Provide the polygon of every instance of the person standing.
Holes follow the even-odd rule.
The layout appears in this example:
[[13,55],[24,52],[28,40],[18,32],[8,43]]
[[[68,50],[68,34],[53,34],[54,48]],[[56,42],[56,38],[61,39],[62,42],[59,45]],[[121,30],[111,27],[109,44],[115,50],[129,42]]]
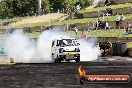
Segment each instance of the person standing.
[[127,21],[127,23],[124,27],[125,31],[125,35],[128,35],[129,34],[129,30],[130,26],[128,23]]
[[121,15],[120,24],[124,24],[123,23],[125,19],[125,16],[123,14]]
[[120,21],[120,17],[117,12],[116,19],[116,26],[119,26]]
[[75,32],[76,36],[77,36],[78,31],[77,27],[74,28]]
[[109,0],[105,0],[105,6],[107,6],[111,3],[110,2]]
[[105,24],[105,30],[109,29],[109,25],[107,21]]

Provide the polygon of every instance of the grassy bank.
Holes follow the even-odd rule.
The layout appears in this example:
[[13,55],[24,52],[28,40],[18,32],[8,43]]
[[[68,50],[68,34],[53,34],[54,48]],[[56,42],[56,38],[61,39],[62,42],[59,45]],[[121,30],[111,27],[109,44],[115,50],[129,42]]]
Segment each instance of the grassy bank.
[[[28,24],[18,25],[15,27],[28,27],[41,26],[55,25],[71,24],[80,23],[84,23],[93,22],[97,21],[98,18],[83,18],[81,19],[73,19],[58,21],[60,20],[52,20],[48,22],[44,22],[34,23]],[[115,21],[115,16],[109,16],[108,19],[108,21]],[[126,19],[131,19],[132,15],[132,14],[128,14],[124,15]],[[107,20],[107,18],[105,15],[104,20]],[[103,17],[101,17],[98,19],[103,20]]]
[[89,9],[85,8],[87,9],[82,9],[80,12],[80,13],[89,12],[97,11],[104,10],[107,8],[115,9],[119,8],[123,8],[127,7],[132,6],[132,3],[124,3],[126,4],[121,4],[108,6],[95,8]]

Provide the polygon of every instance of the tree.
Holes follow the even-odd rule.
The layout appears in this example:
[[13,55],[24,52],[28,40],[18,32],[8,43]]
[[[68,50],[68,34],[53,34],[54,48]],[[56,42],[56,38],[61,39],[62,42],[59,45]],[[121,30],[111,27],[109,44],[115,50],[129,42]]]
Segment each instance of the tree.
[[7,17],[12,18],[13,16],[12,9],[11,0],[4,0],[6,1],[1,1],[0,4],[0,19],[7,18]]
[[37,0],[14,0],[12,1],[13,7],[12,5],[13,9],[13,14],[16,16],[21,16],[34,15],[36,13],[37,13],[38,8],[38,4]]
[[79,0],[77,4],[81,4],[79,5],[83,8],[87,8],[85,7],[90,6],[93,4],[93,1],[91,0]]
[[50,7],[49,0],[42,0],[42,10],[44,13],[45,14],[49,13],[50,11]]
[[[0,2],[0,18],[7,18],[7,17],[11,18],[15,16],[25,16],[30,15],[30,16],[34,15],[38,13],[38,0],[4,0]],[[51,8],[53,8],[52,11],[57,12],[58,10],[58,9],[62,11],[62,10],[66,10],[64,11],[70,13],[75,11],[77,5],[80,4],[81,8],[85,8],[86,6],[90,6],[92,4],[92,0],[42,0],[42,11],[46,14],[50,12]]]
[[57,9],[62,9],[63,8],[63,4],[61,4],[65,1],[63,0],[49,0],[50,4],[50,8],[54,8],[52,9],[56,12],[59,10]]
[[62,4],[64,8],[68,11],[74,11],[77,1],[78,0],[65,0]]
[[89,6],[93,5],[93,0],[84,0],[85,4],[85,8],[87,6]]

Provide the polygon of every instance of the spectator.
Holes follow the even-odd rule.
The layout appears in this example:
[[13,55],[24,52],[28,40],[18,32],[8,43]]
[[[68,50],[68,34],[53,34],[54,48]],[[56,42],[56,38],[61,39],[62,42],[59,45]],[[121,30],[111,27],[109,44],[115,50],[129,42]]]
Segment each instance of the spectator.
[[105,31],[107,29],[109,29],[109,25],[107,21],[105,27]]
[[79,3],[76,7],[77,11],[78,13],[81,8]]
[[120,17],[117,12],[116,19],[116,26],[119,26],[120,18]]
[[98,25],[100,26],[102,22],[101,23],[100,19],[98,19]]
[[126,17],[122,14],[121,16],[120,23],[121,24],[124,22],[125,18]]
[[75,33],[77,37],[78,30],[76,26],[74,30],[75,30]]
[[99,20],[101,19],[98,19],[97,24],[97,28],[101,28],[102,24],[103,23]]
[[88,37],[86,37],[88,36],[84,34],[83,36],[82,34],[80,38],[85,41],[86,41]]
[[107,6],[111,3],[110,2],[109,0],[105,0],[105,6]]
[[127,21],[127,23],[124,27],[125,31],[125,34],[128,35],[129,34],[129,30],[130,26],[128,23]]

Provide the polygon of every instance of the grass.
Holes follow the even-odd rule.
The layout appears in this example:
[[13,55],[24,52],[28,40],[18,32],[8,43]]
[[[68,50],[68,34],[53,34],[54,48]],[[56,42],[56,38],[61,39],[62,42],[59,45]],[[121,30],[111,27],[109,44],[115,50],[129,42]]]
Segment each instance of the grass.
[[[126,35],[125,34],[125,30],[123,29],[119,29],[121,30],[117,29],[106,30],[102,29],[104,30],[91,30],[87,31],[89,30],[84,30],[84,32],[83,33],[87,35],[89,37],[132,37],[132,34]],[[81,36],[82,32],[83,31],[78,31],[77,36],[76,36],[75,31],[65,31],[67,32],[62,31],[61,33],[67,34],[71,36],[71,37],[77,37]],[[41,34],[38,32],[34,32],[32,33],[27,33],[28,36],[32,36],[37,37]]]
[[[98,18],[82,18],[83,19],[75,19],[67,20],[67,21],[65,20],[59,23],[62,24],[66,24],[68,22],[69,24],[80,23],[94,22],[97,21]],[[115,21],[115,16],[109,16],[108,19],[108,21]],[[131,19],[132,15],[132,14],[128,14],[124,15],[126,19]],[[106,22],[107,18],[106,15],[104,18],[104,19]],[[99,19],[101,19],[102,21],[103,17],[100,17]]]
[[[73,19],[60,21],[54,20],[53,19],[50,23],[50,25],[57,25],[68,24],[66,23],[70,24],[79,23],[84,23],[96,21],[98,18],[83,18],[81,19]],[[132,3],[128,3],[124,4],[121,4],[109,6],[94,8],[86,10],[84,9],[80,11],[81,13],[88,12],[97,11],[101,10],[105,10],[106,8],[110,8],[114,9],[119,8],[123,8],[127,7],[132,6]],[[43,26],[48,26],[49,24],[49,22],[38,22],[38,23],[24,24],[15,26],[16,28],[19,27],[17,28],[26,27]],[[0,19],[0,21],[7,22],[12,22],[21,21],[19,20],[35,17],[33,16],[29,17],[27,16],[25,17],[16,17],[12,19],[8,19],[2,20],[4,19]],[[127,17],[125,18],[127,19],[131,19],[132,15],[132,14],[127,14],[123,16]],[[110,21],[114,21],[115,20],[115,16],[109,16],[108,19]],[[105,21],[107,19],[105,16]],[[101,16],[100,19],[103,19]],[[1,30],[3,27],[0,27]]]
[[[45,26],[54,25],[58,23],[59,21],[57,20],[52,20],[49,22],[41,22],[28,24],[23,24],[15,26],[16,28],[23,27],[28,27],[41,26]],[[59,25],[60,24],[58,24],[58,25]]]
[[34,17],[36,16],[31,16],[27,17],[29,16],[25,16],[23,17],[18,17],[7,19],[0,19],[0,21],[5,22],[15,22],[25,19]]
[[[72,19],[59,21],[57,20],[52,20],[50,23],[50,25],[60,25],[67,24],[68,22],[68,24],[83,23],[91,22],[95,22],[98,18],[81,18],[82,19]],[[49,22],[38,22],[38,23],[24,24],[15,26],[16,28],[19,27],[17,28],[26,27],[43,26],[48,26],[49,24]],[[19,21],[23,19],[32,18],[30,17],[16,17],[16,18],[4,20],[5,21],[14,21],[12,22],[16,21]],[[110,7],[115,8],[119,7],[124,8],[125,6],[129,7],[127,6],[132,6],[132,4],[130,3],[125,4],[113,5]],[[102,9],[107,8],[110,6],[105,6],[107,7],[92,8],[94,9],[88,10],[89,11],[99,10]],[[115,16],[109,16],[108,19],[108,21],[115,21]],[[127,14],[123,16],[127,17],[125,18],[127,19],[131,19],[132,15],[132,14]],[[107,18],[105,15],[104,20],[107,20]],[[98,19],[103,19],[103,17],[101,17]]]
[[[57,20],[52,20],[50,23],[50,25],[60,25],[69,24],[82,23],[93,22],[97,21],[98,18],[87,18],[84,18],[80,19],[72,19],[59,21]],[[15,26],[18,27],[28,27],[31,26],[29,27],[40,26],[48,26],[49,24],[49,22],[40,22],[38,23],[26,24]],[[115,16],[109,16],[108,19],[108,21],[115,21]],[[128,14],[124,15],[126,19],[131,19],[132,15],[132,14]],[[104,20],[107,20],[107,18],[105,15]],[[102,20],[104,18],[102,17],[99,18],[100,19]]]
[[[132,34],[126,35],[125,36],[125,32],[124,29],[119,29],[121,30],[117,29],[112,29],[110,30],[94,30],[84,31],[84,35],[85,34],[89,37],[132,37]],[[72,35],[74,38],[76,36],[74,31],[70,31],[70,33],[69,31],[70,35]],[[79,37],[82,33],[82,31],[79,31],[77,35]]]
[[[34,17],[35,16],[29,16],[31,17],[26,16],[24,17],[17,17],[9,19],[0,19],[0,23],[3,22],[1,23],[6,22],[12,22],[10,23],[14,22],[17,22],[22,20],[27,19]],[[0,26],[0,29],[5,29],[9,26]],[[15,28],[20,27],[24,27],[25,23],[23,26],[19,25],[14,27]],[[27,24],[26,23],[26,25],[27,25]]]
[[132,42],[128,42],[130,43],[127,43],[127,48],[132,48]]
[[105,10],[107,8],[115,9],[118,8],[123,8],[127,7],[132,6],[132,3],[124,3],[126,4],[121,4],[109,6],[101,7],[89,9],[88,10],[84,9],[81,10],[80,13],[89,12],[96,11]]

